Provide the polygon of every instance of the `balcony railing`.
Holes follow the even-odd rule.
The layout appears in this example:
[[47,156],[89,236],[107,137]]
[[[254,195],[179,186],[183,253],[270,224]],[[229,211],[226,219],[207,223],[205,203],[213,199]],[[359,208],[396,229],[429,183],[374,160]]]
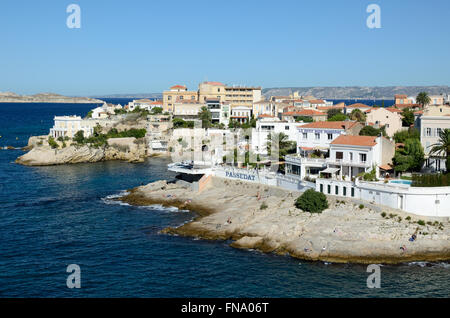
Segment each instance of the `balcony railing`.
[[369,165],[369,163],[367,161],[355,160],[337,159],[333,158],[327,158],[327,160],[326,162],[330,164],[343,165],[351,165],[368,167]]

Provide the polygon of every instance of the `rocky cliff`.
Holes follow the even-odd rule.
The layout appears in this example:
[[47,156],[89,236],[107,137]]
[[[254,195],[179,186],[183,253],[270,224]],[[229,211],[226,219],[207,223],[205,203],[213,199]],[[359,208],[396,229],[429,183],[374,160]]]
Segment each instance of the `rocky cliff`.
[[16,159],[16,163],[31,166],[40,166],[66,164],[77,163],[96,162],[110,160],[122,160],[132,162],[142,162],[146,156],[146,144],[145,139],[127,138],[120,138],[108,139],[108,143],[106,146],[97,148],[85,145],[81,146],[73,144],[55,149],[51,148],[48,144],[47,140],[41,137],[30,138],[28,147],[32,149],[29,152]]

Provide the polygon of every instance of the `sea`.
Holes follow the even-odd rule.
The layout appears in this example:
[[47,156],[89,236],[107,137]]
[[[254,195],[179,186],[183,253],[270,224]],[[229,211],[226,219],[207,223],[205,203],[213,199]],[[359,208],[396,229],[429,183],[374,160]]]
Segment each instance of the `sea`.
[[[55,115],[84,115],[96,105],[62,104],[0,104],[0,242],[0,297],[307,297],[450,297],[450,265],[444,262],[434,263],[419,262],[380,267],[380,288],[368,288],[367,281],[371,272],[367,272],[367,266],[306,261],[284,256],[231,248],[228,241],[210,241],[160,234],[159,231],[168,226],[178,226],[194,219],[195,213],[161,206],[135,207],[112,200],[126,193],[128,189],[157,180],[175,178],[167,169],[168,159],[152,158],[143,163],[135,164],[116,161],[43,167],[28,167],[15,164],[14,160],[24,153],[20,148],[26,145],[29,136],[47,134]],[[80,288],[67,288],[67,279],[72,273],[66,271],[71,264],[79,265],[80,272]],[[125,104],[127,100],[109,100]],[[6,145],[17,148],[7,150]]]

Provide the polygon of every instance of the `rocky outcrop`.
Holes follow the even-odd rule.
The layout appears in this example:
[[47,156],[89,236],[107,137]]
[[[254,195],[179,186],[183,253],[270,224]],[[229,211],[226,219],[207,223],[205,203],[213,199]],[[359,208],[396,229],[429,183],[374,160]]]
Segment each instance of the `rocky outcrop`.
[[32,148],[29,152],[18,158],[15,163],[31,166],[40,166],[66,164],[94,162],[109,160],[122,160],[132,162],[140,162],[144,161],[146,154],[146,144],[144,139],[138,140],[135,138],[120,138],[108,139],[108,145],[103,147],[93,147],[86,145],[81,146],[77,145],[71,145],[54,149],[49,146],[47,140],[40,137],[31,137],[27,146]]
[[[348,199],[328,197],[330,207],[320,214],[303,212],[295,207],[294,202],[300,193],[292,192],[279,188],[213,177],[211,181],[212,185],[200,193],[194,191],[182,184],[170,184],[161,181],[131,190],[129,195],[120,199],[132,205],[150,205],[157,204],[173,206],[197,212],[199,216],[190,223],[164,229],[163,233],[217,240],[234,240],[231,246],[244,249],[257,249],[262,251],[290,255],[301,259],[343,263],[398,263],[416,261],[445,261],[450,259],[450,223],[448,218],[430,218],[420,217],[401,211],[378,206],[381,210],[377,211],[368,206],[361,208],[357,202]],[[411,235],[416,234],[418,239],[410,241]],[[427,222],[418,222],[421,218]],[[263,209],[263,203],[268,207]]]

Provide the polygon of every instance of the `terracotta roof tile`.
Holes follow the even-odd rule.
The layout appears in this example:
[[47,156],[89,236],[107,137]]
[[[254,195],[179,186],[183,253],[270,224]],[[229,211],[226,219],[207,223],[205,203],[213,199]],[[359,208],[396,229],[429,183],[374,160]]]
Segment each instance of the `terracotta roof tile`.
[[357,124],[359,124],[355,121],[318,121],[320,122],[309,123],[299,127],[304,128],[314,128],[333,129],[347,129],[351,128]]
[[376,145],[376,141],[374,141],[378,138],[375,136],[355,136],[345,135],[341,135],[333,141],[330,143],[333,145],[344,145],[363,146],[367,146],[372,147]]

